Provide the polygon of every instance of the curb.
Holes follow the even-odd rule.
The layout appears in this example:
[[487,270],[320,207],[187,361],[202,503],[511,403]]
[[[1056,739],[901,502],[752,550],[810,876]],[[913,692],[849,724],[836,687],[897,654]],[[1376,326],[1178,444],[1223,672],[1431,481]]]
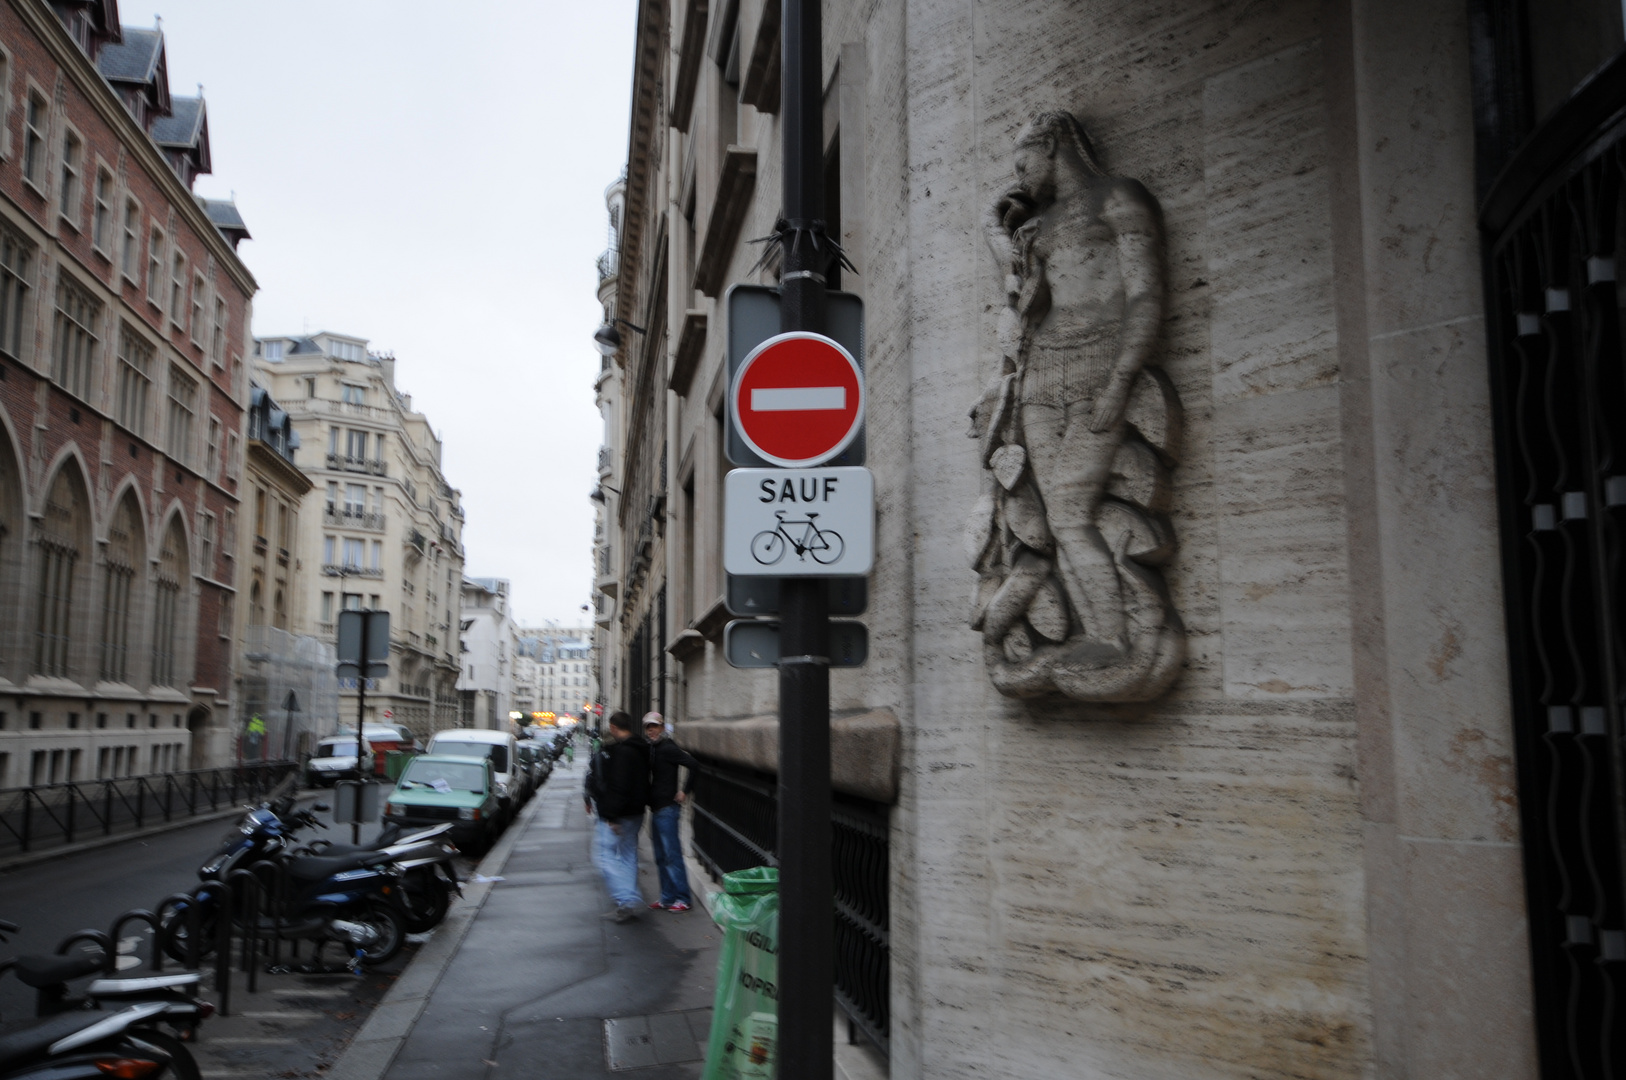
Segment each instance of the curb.
[[[331,1068],[322,1074],[326,1080],[381,1080],[423,1012],[440,979],[452,962],[492,890],[492,881],[466,886],[464,895],[407,966]],[[500,875],[520,837],[524,834],[543,803],[540,790],[481,861],[475,873],[489,878]]]
[[227,809],[223,809],[126,832],[116,833],[45,850],[21,854],[0,863],[0,874],[43,862],[91,851],[222,819],[240,816],[244,813],[243,805],[239,804]]

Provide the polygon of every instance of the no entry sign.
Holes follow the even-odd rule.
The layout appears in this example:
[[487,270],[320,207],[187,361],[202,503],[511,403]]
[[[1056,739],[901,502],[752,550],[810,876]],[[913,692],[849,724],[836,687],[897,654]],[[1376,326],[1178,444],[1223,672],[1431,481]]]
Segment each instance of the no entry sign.
[[730,414],[736,429],[751,450],[770,463],[784,467],[812,467],[840,454],[861,429],[864,410],[863,378],[855,358],[838,343],[820,334],[791,331],[768,339],[750,353],[735,374],[730,393]]

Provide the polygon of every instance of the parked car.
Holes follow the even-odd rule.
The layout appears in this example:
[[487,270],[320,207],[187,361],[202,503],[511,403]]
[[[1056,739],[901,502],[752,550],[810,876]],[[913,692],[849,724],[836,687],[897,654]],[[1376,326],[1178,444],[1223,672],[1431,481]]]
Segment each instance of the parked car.
[[386,802],[384,813],[385,822],[405,829],[433,825],[448,821],[452,822],[452,839],[461,847],[484,849],[495,839],[503,813],[488,758],[483,756],[459,756],[448,754],[427,754],[416,757],[409,763]]
[[[406,728],[391,724],[369,724],[363,724],[362,737],[373,747],[373,775],[382,777],[386,775],[386,756],[390,751],[415,749],[415,740]],[[348,737],[353,743],[355,735],[353,727],[348,733]],[[346,733],[341,730],[336,737],[346,737]]]
[[[308,786],[330,786],[342,779],[355,779],[359,774],[357,763],[357,740],[353,733],[348,735],[340,734],[324,738],[317,743],[312,756],[306,763],[306,781]],[[362,753],[369,757],[373,755],[371,744],[364,738],[362,742]]]
[[532,791],[539,790],[552,771],[553,759],[546,746],[532,740],[527,740],[520,743],[517,751],[520,761],[530,774]]
[[504,825],[523,801],[527,793],[528,780],[517,772],[517,741],[513,735],[503,731],[459,728],[437,732],[430,740],[426,753],[482,757],[490,759],[494,783],[501,805]]

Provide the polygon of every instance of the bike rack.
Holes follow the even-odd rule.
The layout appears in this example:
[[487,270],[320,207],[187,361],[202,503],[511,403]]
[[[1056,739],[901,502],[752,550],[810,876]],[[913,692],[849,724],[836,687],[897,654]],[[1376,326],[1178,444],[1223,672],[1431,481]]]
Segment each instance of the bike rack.
[[111,976],[117,972],[117,959],[113,939],[101,931],[92,929],[85,929],[70,935],[60,942],[55,951],[57,955],[67,955],[72,947],[83,942],[89,942],[101,949],[104,958],[103,965],[104,974]]
[[225,883],[233,900],[238,896],[238,882],[251,887],[242,893],[243,902],[241,920],[245,929],[241,937],[241,969],[246,973],[249,993],[258,993],[257,980],[258,966],[254,960],[259,944],[259,922],[267,890],[253,870],[244,868],[235,870],[228,874]]
[[[118,917],[111,926],[109,937],[115,944],[121,940],[121,934],[126,924],[132,922],[143,922],[152,930],[151,959],[150,963],[154,971],[162,972],[163,968],[162,929],[158,916],[152,911],[145,909],[131,909]],[[117,970],[117,958],[113,958],[111,975]]]
[[[192,893],[178,892],[164,898],[155,908],[160,927],[164,925],[164,915],[173,913],[187,919],[187,956],[184,962],[188,970],[199,970],[201,918],[200,907]],[[162,938],[158,950],[162,952]]]

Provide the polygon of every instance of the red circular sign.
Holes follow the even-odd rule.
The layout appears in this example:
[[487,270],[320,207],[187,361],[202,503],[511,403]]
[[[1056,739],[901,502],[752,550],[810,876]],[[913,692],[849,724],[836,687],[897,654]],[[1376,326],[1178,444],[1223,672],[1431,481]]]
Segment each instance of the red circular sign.
[[747,445],[763,459],[783,467],[816,466],[844,451],[861,428],[864,410],[863,378],[856,361],[837,341],[811,332],[789,332],[770,338],[748,354],[735,376],[729,397],[733,422]]

